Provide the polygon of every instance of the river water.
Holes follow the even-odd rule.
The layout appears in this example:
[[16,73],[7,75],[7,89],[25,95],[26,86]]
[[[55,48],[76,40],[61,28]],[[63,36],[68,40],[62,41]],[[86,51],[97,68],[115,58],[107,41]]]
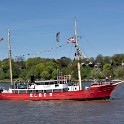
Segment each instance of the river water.
[[[0,124],[124,124],[124,84],[120,84],[113,92],[110,100],[104,100],[84,101],[75,101],[71,100],[63,101],[65,100],[47,101],[9,101],[1,100],[0,103]],[[9,84],[1,84],[5,87]]]

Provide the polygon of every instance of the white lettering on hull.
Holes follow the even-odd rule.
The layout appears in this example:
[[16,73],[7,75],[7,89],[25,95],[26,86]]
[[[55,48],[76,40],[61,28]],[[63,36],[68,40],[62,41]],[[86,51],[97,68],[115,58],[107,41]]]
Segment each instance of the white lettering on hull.
[[30,97],[46,97],[46,95],[51,96],[52,96],[52,93],[47,94],[45,93],[33,94],[31,92]]

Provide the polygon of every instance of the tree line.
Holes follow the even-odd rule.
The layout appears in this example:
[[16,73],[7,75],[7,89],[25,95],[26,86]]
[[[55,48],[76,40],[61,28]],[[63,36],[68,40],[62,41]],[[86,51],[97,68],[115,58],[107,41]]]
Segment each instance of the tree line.
[[[56,79],[58,74],[62,73],[60,74],[66,75],[70,74],[72,78],[72,80],[77,80],[78,77],[77,72],[77,60],[73,60],[69,58],[65,57],[61,57],[60,59],[40,58],[41,57],[32,58],[28,58],[26,61],[21,55],[20,57],[16,57],[16,59],[12,59],[12,65],[13,75],[13,79],[16,80],[16,79],[28,81],[29,80],[31,75],[35,75],[35,79],[38,80],[43,80]],[[85,58],[80,60],[81,66],[81,78],[84,79],[90,80],[91,79],[105,79],[105,77],[107,77],[113,79],[124,79],[124,54],[116,54],[112,56],[104,56],[100,54],[95,58],[91,57],[92,58]],[[0,62],[0,80],[5,80],[10,78],[9,65],[9,59],[5,59],[1,61]]]

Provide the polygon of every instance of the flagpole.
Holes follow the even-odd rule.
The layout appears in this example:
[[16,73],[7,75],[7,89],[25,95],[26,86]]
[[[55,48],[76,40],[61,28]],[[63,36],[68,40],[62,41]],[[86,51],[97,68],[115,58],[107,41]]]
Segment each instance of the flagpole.
[[11,86],[13,83],[12,70],[12,60],[11,51],[10,38],[10,30],[8,28],[8,52],[9,58],[10,70],[10,74]]

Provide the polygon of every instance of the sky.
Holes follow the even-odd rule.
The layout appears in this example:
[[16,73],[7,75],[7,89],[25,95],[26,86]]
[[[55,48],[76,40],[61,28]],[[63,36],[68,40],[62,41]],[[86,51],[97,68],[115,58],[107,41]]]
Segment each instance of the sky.
[[[89,58],[91,57],[95,57],[99,54],[102,54],[104,56],[112,56],[115,54],[124,54],[124,0],[19,0],[21,1],[13,0],[0,0],[0,39],[4,37],[4,41],[0,43],[0,61],[8,57],[7,45],[8,39],[7,33],[10,28],[10,37],[12,53],[13,58],[16,58],[18,56],[22,56],[26,59],[35,57],[52,58],[56,58],[54,59],[60,58],[64,56],[68,57],[73,58],[75,50],[74,44],[67,44],[66,40],[74,35],[74,17],[78,18],[77,19],[77,29],[79,41],[79,47],[85,57]],[[60,32],[60,38],[58,43],[56,40],[56,32]]]

